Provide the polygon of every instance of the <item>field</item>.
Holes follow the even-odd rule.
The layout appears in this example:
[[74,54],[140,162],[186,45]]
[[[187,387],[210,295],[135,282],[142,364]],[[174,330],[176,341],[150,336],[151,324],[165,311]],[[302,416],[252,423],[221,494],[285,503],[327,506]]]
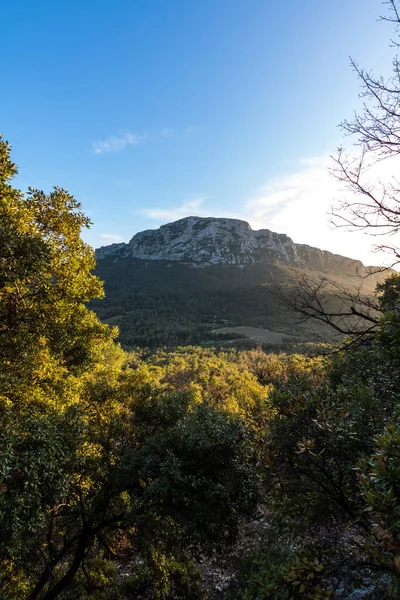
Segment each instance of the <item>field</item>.
[[241,336],[245,336],[253,341],[253,342],[263,344],[279,345],[288,340],[292,337],[286,334],[270,331],[268,329],[244,326],[240,326],[238,327],[224,327],[213,330],[212,333],[217,334],[237,334]]

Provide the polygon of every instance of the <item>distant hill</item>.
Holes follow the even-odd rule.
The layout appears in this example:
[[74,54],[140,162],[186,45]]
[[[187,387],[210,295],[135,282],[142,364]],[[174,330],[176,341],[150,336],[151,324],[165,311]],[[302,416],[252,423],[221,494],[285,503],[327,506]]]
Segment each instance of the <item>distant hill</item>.
[[[227,343],[238,338],[237,330],[229,332],[230,327],[263,328],[304,338],[312,338],[316,331],[314,325],[299,326],[295,315],[286,312],[276,299],[275,285],[293,286],[297,273],[306,272],[317,277],[323,275],[349,288],[359,283],[359,276],[370,272],[361,262],[302,244],[296,244],[288,236],[265,230],[253,231],[248,223],[236,219],[188,217],[153,230],[139,232],[126,244],[114,244],[96,249],[97,265],[96,272],[105,283],[106,299],[92,302],[92,306],[103,320],[120,327],[120,340],[126,346],[151,346],[208,343]],[[372,293],[377,282],[383,278],[381,272],[364,279],[364,293]]]

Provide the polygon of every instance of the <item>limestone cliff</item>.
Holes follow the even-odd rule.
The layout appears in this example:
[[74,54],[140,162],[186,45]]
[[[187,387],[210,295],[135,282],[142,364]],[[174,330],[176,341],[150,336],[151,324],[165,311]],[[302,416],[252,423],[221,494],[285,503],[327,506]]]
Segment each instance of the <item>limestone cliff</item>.
[[244,265],[262,262],[277,262],[300,268],[332,273],[348,271],[354,272],[364,267],[361,262],[302,244],[295,244],[287,235],[275,233],[266,229],[254,231],[247,222],[235,219],[221,218],[204,218],[191,216],[162,226],[158,229],[140,232],[133,236],[129,243],[114,244],[96,249],[96,257],[100,259],[113,254],[116,259],[130,256],[137,259],[179,261],[197,266],[218,265]]

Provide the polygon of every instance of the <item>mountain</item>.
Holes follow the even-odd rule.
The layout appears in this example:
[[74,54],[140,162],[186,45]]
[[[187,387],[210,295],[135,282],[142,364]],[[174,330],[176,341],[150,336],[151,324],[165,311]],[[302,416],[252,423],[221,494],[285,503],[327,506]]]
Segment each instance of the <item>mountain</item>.
[[295,244],[287,235],[275,233],[265,229],[254,231],[247,222],[235,219],[221,218],[204,218],[191,216],[162,226],[158,229],[140,232],[133,236],[129,243],[120,243],[102,247],[96,250],[96,257],[100,259],[113,255],[119,258],[128,257],[145,260],[157,260],[178,261],[200,266],[217,265],[247,265],[256,263],[276,261],[298,268],[317,270],[328,273],[352,271],[363,268],[363,263],[302,244]]
[[[343,286],[354,287],[359,281],[359,275],[366,275],[370,271],[361,262],[302,244],[296,244],[288,236],[265,230],[254,231],[247,222],[235,219],[188,217],[152,230],[136,233],[128,243],[113,244],[96,249],[97,266],[95,271],[105,283],[105,300],[91,302],[92,306],[103,320],[120,327],[120,340],[126,347],[229,342],[229,338],[238,340],[238,331],[246,333],[258,327],[264,336],[265,328],[303,338],[312,338],[316,332],[314,324],[299,326],[295,315],[287,312],[277,301],[276,285],[293,286],[298,273],[305,272],[314,277],[324,276]],[[378,273],[364,280],[364,291],[370,294],[383,276]]]

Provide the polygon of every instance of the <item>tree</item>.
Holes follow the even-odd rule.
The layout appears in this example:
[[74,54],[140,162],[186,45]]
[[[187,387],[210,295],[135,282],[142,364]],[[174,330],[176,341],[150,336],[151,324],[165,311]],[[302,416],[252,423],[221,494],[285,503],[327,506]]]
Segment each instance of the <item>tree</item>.
[[102,294],[102,284],[92,273],[95,263],[92,249],[81,240],[81,229],[90,225],[79,204],[66,190],[56,188],[48,195],[32,188],[26,196],[11,185],[17,169],[10,159],[10,146],[0,139],[0,550],[0,598],[5,599],[51,600],[58,597],[118,597],[121,587],[117,575],[117,561],[129,557],[132,577],[125,583],[126,593],[161,598],[186,598],[198,578],[187,548],[205,548],[234,540],[240,518],[251,513],[258,499],[258,482],[254,454],[243,418],[204,401],[192,392],[169,389],[146,368],[142,368],[113,341],[116,332],[103,323],[86,307],[89,300]]
[[[400,60],[396,53],[392,65],[392,74],[387,80],[363,69],[352,59],[351,64],[361,83],[362,90],[361,95],[364,99],[363,107],[360,113],[356,113],[352,121],[344,120],[340,126],[345,134],[351,136],[359,150],[358,155],[349,154],[341,147],[334,161],[333,174],[342,182],[353,195],[340,201],[333,209],[333,223],[340,227],[345,227],[351,230],[361,229],[374,235],[396,236],[400,228],[400,183],[394,174],[386,181],[370,181],[370,167],[376,163],[400,156]],[[400,47],[399,37],[400,15],[396,0],[388,0],[389,13],[381,19],[394,24],[396,39],[391,42],[396,49]],[[385,242],[377,246],[392,255],[394,265],[400,260],[400,252],[396,245]]]
[[[9,145],[0,139],[0,333],[0,362],[3,394],[17,401],[15,394],[26,396],[24,387],[34,382],[36,391],[47,378],[45,363],[50,360],[53,368],[61,369],[68,368],[77,372],[88,365],[96,354],[99,342],[111,339],[113,332],[84,306],[91,298],[103,296],[102,285],[98,278],[92,274],[95,264],[93,251],[80,237],[81,229],[89,226],[90,222],[81,209],[81,205],[65,190],[56,188],[48,195],[38,190],[30,189],[27,197],[11,186],[11,181],[18,171],[9,158]],[[17,378],[20,386],[14,386]]]
[[73,475],[85,425],[79,408],[81,383],[79,377],[87,372],[112,344],[113,331],[101,323],[84,304],[93,296],[102,296],[102,284],[91,272],[95,263],[92,249],[80,239],[81,228],[90,225],[80,205],[67,191],[56,188],[48,195],[32,188],[26,197],[11,185],[17,170],[10,158],[10,146],[0,138],[0,380],[1,384],[0,407],[0,460],[1,464],[0,485],[0,547],[2,583],[9,592],[17,579],[20,589],[16,594],[22,596],[29,587],[30,578],[23,573],[30,556],[37,556],[39,539],[61,497],[69,487]]
[[[368,342],[374,338],[380,323],[382,305],[378,295],[372,296],[365,293],[362,286],[364,278],[360,277],[360,281],[352,289],[338,284],[324,276],[316,278],[304,273],[297,274],[297,281],[294,289],[285,290],[281,287],[276,288],[277,297],[287,308],[297,313],[300,322],[316,321],[324,327],[320,330],[325,333],[325,337],[321,336],[325,342],[329,340],[329,348],[323,351],[329,353],[345,348],[356,347]],[[328,337],[329,330],[333,331],[333,336]]]
[[[344,148],[339,148],[331,172],[344,186],[344,197],[333,206],[332,213],[332,223],[338,227],[344,227],[351,231],[360,229],[375,236],[385,235],[385,241],[376,247],[386,252],[394,267],[400,260],[400,249],[388,241],[390,236],[395,237],[400,229],[400,183],[394,174],[386,180],[371,179],[371,167],[380,163],[400,156],[400,60],[396,54],[393,60],[391,75],[387,81],[363,69],[352,59],[351,64],[361,82],[361,95],[364,99],[362,110],[351,121],[345,120],[340,124],[344,133],[354,139],[357,152],[346,152]],[[380,287],[379,275],[389,274],[386,267],[362,271],[352,289],[323,277],[316,279],[306,274],[300,274],[294,291],[288,293],[278,288],[278,298],[290,309],[298,313],[302,321],[314,320],[327,326],[336,334],[332,349],[342,349],[370,342],[378,329],[384,306],[380,297],[383,291]],[[389,14],[381,19],[395,25],[396,38],[400,31],[400,14],[395,0],[388,0]],[[378,285],[375,296],[364,292],[364,282],[372,278]],[[400,41],[393,40],[393,45],[399,49]],[[394,290],[393,280],[389,286]]]

